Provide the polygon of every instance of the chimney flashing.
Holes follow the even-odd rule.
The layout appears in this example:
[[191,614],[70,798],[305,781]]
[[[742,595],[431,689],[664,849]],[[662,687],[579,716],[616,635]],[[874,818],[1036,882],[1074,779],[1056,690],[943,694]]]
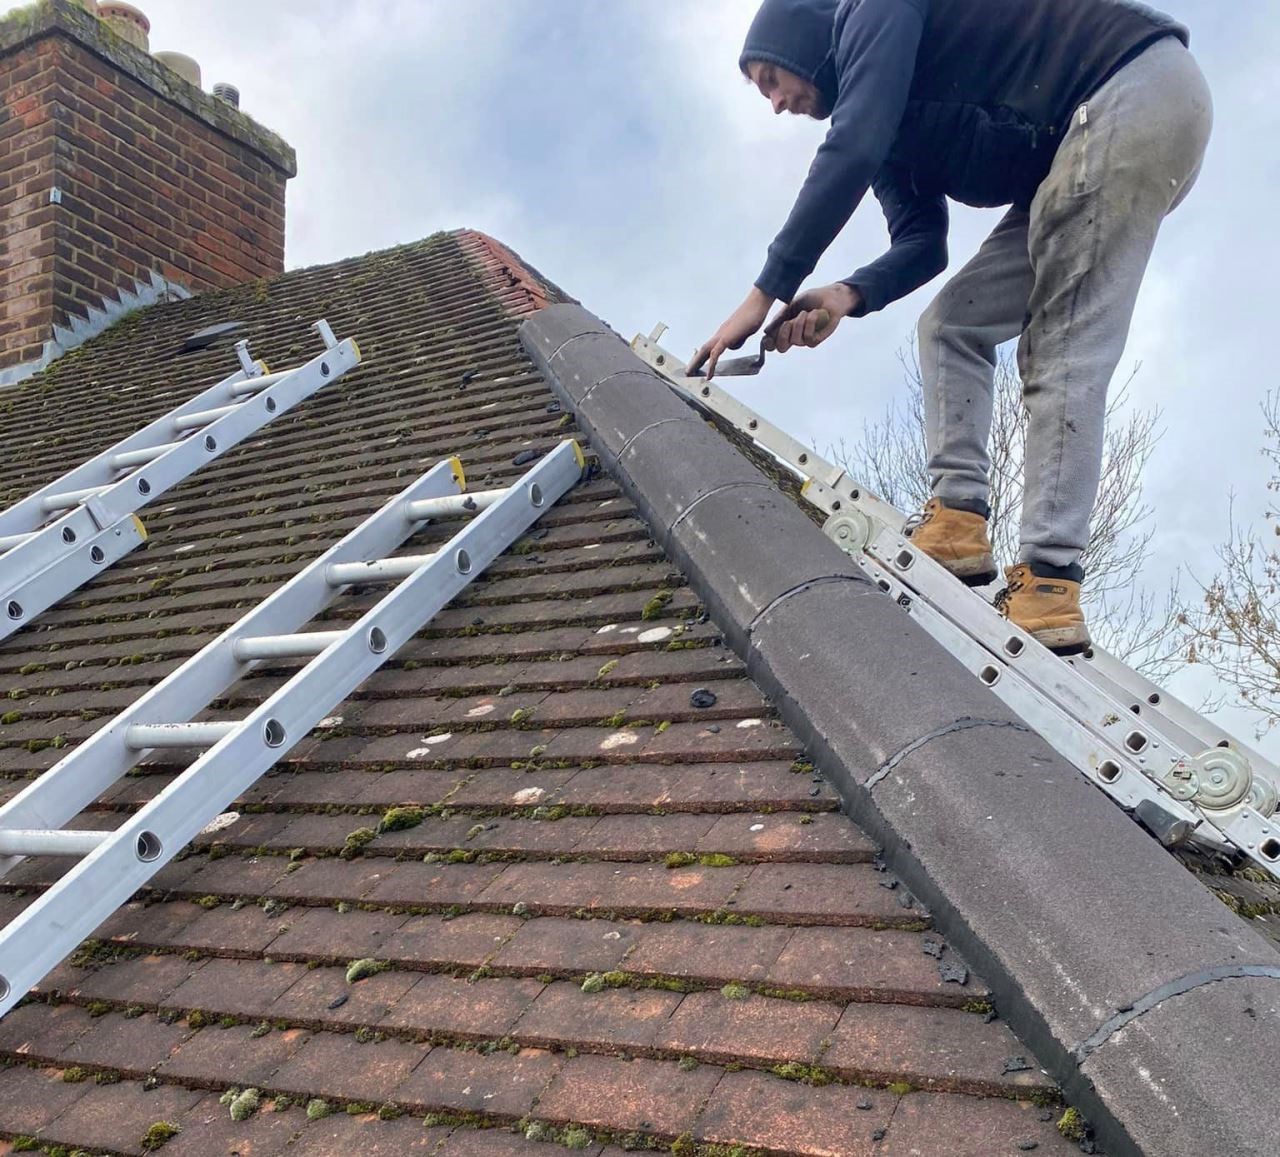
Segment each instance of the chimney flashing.
[[45,341],[39,357],[23,363],[0,368],[0,390],[17,385],[45,369],[63,355],[102,333],[126,315],[162,302],[185,300],[193,296],[189,290],[153,271],[148,281],[135,280],[133,290],[121,290],[116,298],[102,300],[102,309],[90,308],[85,315],[72,318],[69,326],[54,325],[53,339]]
[[161,62],[128,42],[101,20],[70,0],[41,0],[37,5],[20,9],[0,19],[0,57],[48,36],[62,36],[73,40],[215,130],[257,153],[287,179],[297,174],[296,152],[278,135],[254,121],[237,108],[189,84]]

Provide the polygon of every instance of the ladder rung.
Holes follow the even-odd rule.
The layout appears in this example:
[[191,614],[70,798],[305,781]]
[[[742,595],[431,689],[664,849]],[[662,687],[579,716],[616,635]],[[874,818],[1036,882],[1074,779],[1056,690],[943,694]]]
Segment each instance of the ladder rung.
[[173,747],[211,747],[237,728],[238,723],[227,721],[223,722],[199,722],[134,725],[126,729],[126,743],[131,749],[138,750]]
[[319,654],[344,637],[345,631],[326,631],[243,638],[235,641],[233,648],[234,657],[241,661],[270,658],[314,656]]
[[230,392],[232,397],[241,397],[257,393],[273,385],[295,371],[289,370],[269,374],[236,382],[230,386]]
[[7,551],[21,544],[34,536],[35,532],[19,534],[0,537],[0,551]]
[[454,495],[406,502],[404,506],[405,516],[412,521],[420,521],[424,519],[446,517],[482,511],[496,503],[507,493],[507,489],[494,489],[470,494]]
[[[325,581],[330,565],[392,557],[418,528],[403,515],[405,502],[457,491],[464,479],[460,462],[452,458],[439,463],[155,686],[107,727],[84,739],[61,761],[0,806],[0,831],[76,827],[78,816],[138,764],[139,754],[127,741],[153,743],[153,726],[190,743],[193,731],[161,721],[195,720],[252,666],[231,660],[282,655],[320,655],[297,661],[298,670],[195,762],[105,838],[98,835],[94,853],[80,860],[0,929],[0,1016],[6,1012],[187,843],[239,797],[456,596],[582,476],[585,466],[580,446],[567,440],[531,468],[498,505],[461,528],[452,542],[344,630],[309,633],[307,627],[333,603],[338,592]],[[35,840],[12,836],[11,852],[35,850]],[[1,878],[18,857],[0,860]]]
[[175,442],[120,453],[112,457],[111,462],[112,469],[118,470],[144,465],[182,444]]
[[30,830],[13,829],[0,832],[0,856],[86,856],[95,850],[113,834],[106,831],[46,830],[34,829]]
[[103,485],[49,495],[41,500],[41,507],[46,513],[76,507],[87,499],[101,493],[110,487]]
[[366,582],[405,578],[434,558],[434,554],[396,557],[364,562],[331,564],[326,570],[326,581],[331,587]]
[[192,413],[173,419],[173,427],[176,432],[199,428],[207,425],[237,410],[243,402],[230,405]]

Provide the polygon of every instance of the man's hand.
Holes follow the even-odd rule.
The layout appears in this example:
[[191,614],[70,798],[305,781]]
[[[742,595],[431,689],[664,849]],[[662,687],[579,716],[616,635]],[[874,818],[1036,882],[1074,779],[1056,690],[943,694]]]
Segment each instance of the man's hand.
[[728,349],[737,349],[764,324],[774,299],[753,286],[744,303],[722,324],[714,335],[696,351],[686,368],[686,373],[692,375],[707,361],[706,380],[712,379],[719,358]]
[[780,354],[795,346],[815,347],[830,337],[835,331],[840,320],[861,306],[862,299],[857,290],[843,283],[835,284],[804,292],[776,315],[766,328],[765,334]]

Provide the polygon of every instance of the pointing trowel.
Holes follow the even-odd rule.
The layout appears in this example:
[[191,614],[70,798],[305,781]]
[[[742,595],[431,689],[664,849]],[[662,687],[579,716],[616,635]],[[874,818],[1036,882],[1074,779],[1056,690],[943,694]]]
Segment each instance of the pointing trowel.
[[[753,376],[758,374],[764,366],[766,353],[776,349],[776,342],[771,335],[766,334],[761,340],[758,354],[751,356],[723,359],[716,365],[715,372],[716,376]],[[819,310],[817,332],[825,330],[830,322],[830,314],[825,310]],[[685,372],[688,377],[705,377],[705,370],[700,368],[692,373]]]

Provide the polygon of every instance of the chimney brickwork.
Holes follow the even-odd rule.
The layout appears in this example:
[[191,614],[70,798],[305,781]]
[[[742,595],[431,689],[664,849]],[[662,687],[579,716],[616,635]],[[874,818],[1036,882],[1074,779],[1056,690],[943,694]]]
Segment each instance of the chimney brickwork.
[[68,0],[46,0],[0,21],[0,337],[0,382],[47,363],[95,318],[121,311],[123,301],[154,300],[157,294],[195,292],[277,274],[283,271],[285,184],[297,169],[290,146],[226,103],[199,90]]

